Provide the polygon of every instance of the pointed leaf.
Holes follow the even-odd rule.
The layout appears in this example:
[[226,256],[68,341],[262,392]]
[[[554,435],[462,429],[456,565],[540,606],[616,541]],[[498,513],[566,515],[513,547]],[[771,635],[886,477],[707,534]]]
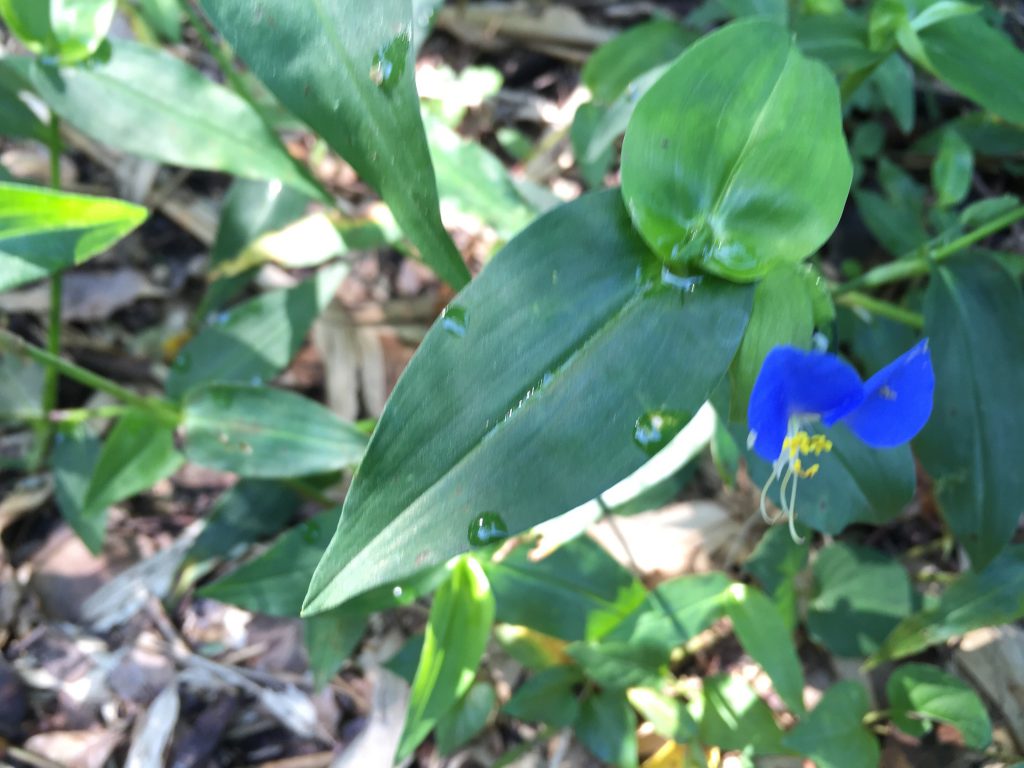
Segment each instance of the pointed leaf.
[[265,0],[256,7],[248,0],[203,0],[203,7],[240,56],[285,106],[319,133],[370,184],[377,189],[393,211],[400,226],[418,248],[424,261],[455,288],[463,287],[470,275],[440,222],[436,186],[419,111],[411,46],[412,12],[409,0],[381,0],[369,5],[357,0],[309,0],[298,5],[291,0]]
[[838,682],[827,690],[824,696],[815,709],[783,738],[783,745],[812,759],[818,768],[875,768],[879,765],[880,751],[876,736],[861,722],[869,707],[867,693],[861,684],[852,681]]
[[928,664],[906,664],[896,669],[887,682],[886,687],[892,721],[910,735],[921,736],[930,731],[934,720],[951,724],[960,731],[967,747],[974,749],[984,749],[992,741],[992,725],[984,705],[977,693],[963,681],[946,673],[939,668]]
[[145,208],[117,200],[64,193],[33,186],[0,182],[0,291],[5,291],[23,284],[46,277],[83,262],[107,249],[142,223],[148,214]]
[[517,533],[590,500],[639,467],[690,419],[722,376],[737,347],[749,310],[750,290],[710,278],[676,287],[647,272],[652,259],[630,226],[616,191],[584,197],[543,217],[512,241],[450,306],[428,334],[388,402],[349,494],[339,529],[312,582],[306,611],[326,610],[367,589],[505,535]]

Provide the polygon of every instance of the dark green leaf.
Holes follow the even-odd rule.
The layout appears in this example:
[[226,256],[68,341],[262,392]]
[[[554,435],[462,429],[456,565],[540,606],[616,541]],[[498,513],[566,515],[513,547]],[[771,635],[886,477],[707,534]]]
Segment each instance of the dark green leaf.
[[497,621],[525,626],[564,640],[595,640],[608,632],[643,601],[646,592],[641,583],[590,539],[582,538],[571,541],[540,561],[530,560],[528,546],[519,546],[500,561],[486,563],[485,568],[497,601]]
[[788,19],[788,7],[787,0],[718,0],[719,4],[723,6],[733,17],[740,18],[751,16],[763,16],[781,25],[785,25]]
[[621,170],[623,193],[635,225],[661,258],[673,264],[699,267],[733,279],[751,280],[768,273],[776,264],[801,261],[822,245],[836,227],[849,191],[852,169],[842,130],[839,95],[833,75],[821,64],[804,58],[793,46],[786,28],[765,19],[750,19],[719,29],[688,48],[641,100],[631,120],[623,146]]
[[325,686],[355,649],[366,631],[367,621],[366,615],[341,608],[304,619],[304,640],[316,688],[320,689]]
[[22,99],[18,92],[24,89],[17,73],[11,70],[5,60],[0,59],[0,135],[12,138],[32,138],[42,142],[47,142],[49,138],[49,131]]
[[152,487],[158,481],[173,474],[184,461],[184,457],[175,449],[173,428],[156,419],[148,411],[131,411],[120,418],[105,440],[94,470],[84,503],[83,516],[89,518],[103,515],[107,507]]
[[360,176],[379,191],[427,264],[456,289],[468,283],[469,273],[440,222],[435,181],[420,116],[411,46],[412,16],[410,0],[381,0],[368,7],[359,0],[313,0],[297,5],[291,0],[265,0],[255,9],[249,0],[204,0],[203,7],[243,60],[289,110],[308,124],[352,165]]
[[485,682],[478,682],[473,685],[452,709],[438,720],[436,731],[438,750],[444,755],[449,755],[468,742],[483,730],[496,703],[496,694],[492,684]]
[[924,136],[912,145],[911,150],[916,153],[935,154],[946,131],[951,129],[956,131],[979,155],[1010,158],[1024,154],[1024,127],[1009,124],[997,117],[983,112],[973,112],[961,116]]
[[792,630],[796,627],[798,603],[796,577],[805,567],[808,559],[808,548],[794,542],[786,526],[774,526],[766,532],[744,565],[745,569],[755,577],[767,594],[771,596],[782,615],[787,626]]
[[969,193],[974,167],[974,160],[972,148],[954,130],[947,130],[944,135],[932,168],[932,184],[939,206],[949,206],[961,202]]
[[874,663],[909,656],[931,646],[980,627],[1011,622],[1024,616],[1024,546],[1016,545],[1008,548],[982,571],[965,573],[950,586],[933,607],[905,618],[891,633],[869,662]]
[[601,188],[615,156],[610,142],[593,158],[589,158],[589,148],[599,125],[605,113],[604,109],[592,103],[584,103],[577,110],[570,131],[570,137],[579,171],[588,188]]
[[893,200],[866,189],[858,189],[853,194],[859,214],[875,239],[892,255],[899,256],[912,251],[930,239],[919,212],[905,200]]
[[163,51],[127,41],[112,43],[110,59],[87,66],[59,68],[36,62],[28,68],[29,79],[40,96],[63,119],[92,138],[127,152],[190,168],[223,171],[248,178],[277,179],[310,195],[321,196],[319,190],[301,171],[250,104],[230,90],[211,81],[183,61]]
[[101,445],[98,439],[84,433],[60,433],[56,436],[52,457],[54,488],[56,502],[62,516],[94,555],[102,552],[105,534],[106,507],[89,510],[90,514],[86,514],[85,504],[86,494],[100,454]]
[[0,352],[0,424],[9,421],[18,422],[26,416],[42,416],[42,391],[46,372],[44,367],[32,359],[14,352]]
[[867,693],[859,682],[846,681],[837,683],[827,690],[816,708],[801,722],[783,737],[783,745],[810,758],[820,768],[878,768],[880,757],[880,751],[876,737],[862,722],[862,718],[867,714],[869,705]]
[[602,691],[586,697],[581,704],[579,716],[574,730],[576,738],[602,763],[623,768],[632,768],[637,765],[636,716],[620,691]]
[[213,382],[236,382],[256,385],[271,379],[287,366],[305,341],[312,323],[333,298],[337,287],[348,272],[348,265],[341,263],[318,271],[317,275],[294,288],[268,292],[210,317],[202,331],[183,347],[170,370],[166,384],[168,394],[179,399],[192,387]]
[[[256,181],[238,178],[229,188],[222,207],[216,237],[210,252],[210,271],[237,258],[249,244],[262,235],[281,228],[299,218],[306,210],[310,198],[276,181]],[[221,278],[211,283],[196,314],[200,318],[205,318],[210,311],[216,309],[237,295],[255,272],[255,267],[241,274]]]
[[900,563],[873,550],[836,543],[822,549],[813,565],[817,591],[808,609],[807,625],[812,637],[839,656],[865,656],[874,651],[896,625],[915,608],[914,598],[908,575]]
[[747,422],[747,406],[754,383],[768,353],[776,346],[785,345],[807,348],[810,344],[813,327],[813,314],[811,301],[801,268],[782,264],[764,276],[756,286],[752,313],[742,343],[730,369],[731,399],[730,416],[736,422]]
[[574,643],[566,648],[566,653],[580,665],[588,678],[604,689],[621,691],[636,686],[656,686],[667,674],[668,655],[653,645],[633,645],[629,643],[615,641],[595,643]]
[[[917,61],[954,88],[987,109],[1012,123],[1024,124],[1024,92],[1018,85],[1024,81],[1024,53],[1008,35],[991,27],[978,15],[961,15],[930,26],[917,33],[926,59]],[[964,57],[963,51],[971,51],[972,55]]]
[[925,298],[925,320],[936,377],[933,414],[914,444],[925,468],[936,481],[936,495],[948,525],[970,554],[976,568],[984,567],[1009,542],[1021,516],[1020,500],[1024,497],[1024,474],[1019,471],[1019,458],[1024,455],[1024,410],[1019,405],[1021,391],[1018,383],[1024,380],[1024,357],[1020,353],[1020,339],[1024,338],[1024,298],[1019,284],[994,261],[970,259],[949,267],[936,268]]
[[751,749],[758,755],[777,754],[783,751],[780,744],[780,731],[774,720],[771,710],[740,677],[724,674],[704,679],[701,697],[691,702],[690,713],[698,723],[702,743],[708,746],[718,746],[722,751]]
[[431,609],[419,664],[412,686],[406,720],[397,756],[399,760],[405,758],[425,739],[441,717],[451,710],[471,686],[489,637],[494,618],[495,602],[483,569],[473,557],[461,557],[452,570],[450,578],[436,593]]
[[798,46],[807,55],[822,61],[838,74],[847,75],[870,68],[878,62],[879,55],[869,50],[867,36],[867,22],[861,14],[846,10],[837,14],[802,15],[793,20],[793,28]]
[[894,723],[905,732],[919,737],[930,731],[935,720],[953,725],[961,732],[967,747],[980,750],[988,746],[992,739],[992,726],[984,705],[976,692],[965,683],[934,666],[925,664],[906,664],[896,669],[886,684],[890,715]]
[[554,728],[567,727],[575,721],[579,712],[579,697],[577,689],[582,685],[584,679],[576,666],[557,666],[538,672],[522,684],[501,710],[508,715],[530,723],[544,723]]
[[796,652],[795,640],[791,629],[787,627],[783,616],[771,601],[760,591],[737,582],[730,586],[725,595],[724,604],[725,612],[732,621],[735,634],[746,652],[762,667],[772,680],[776,691],[793,713],[803,714],[803,691],[804,681],[802,667]]
[[589,88],[596,102],[607,104],[618,98],[634,79],[660,65],[670,62],[699,36],[696,32],[671,21],[660,19],[653,19],[647,22],[633,26],[598,48],[589,58],[583,68],[580,80]]
[[206,517],[206,525],[190,549],[186,559],[197,562],[226,556],[237,546],[253,543],[279,532],[298,510],[301,500],[295,492],[276,482],[257,480],[242,480],[221,496]]
[[0,182],[0,291],[5,291],[31,281],[40,279],[81,263],[106,250],[142,223],[147,215],[146,209],[119,200],[70,194],[33,186]]
[[321,405],[292,392],[264,387],[214,384],[192,390],[185,400],[183,425],[186,456],[193,462],[248,477],[274,478],[293,477],[337,470],[357,463],[363,454],[366,440],[362,433]]
[[882,102],[892,115],[903,134],[908,134],[913,131],[916,113],[914,77],[914,69],[900,54],[892,53],[880,64],[871,77],[877,88]]
[[[500,252],[431,329],[388,402],[348,497],[339,530],[312,582],[306,610],[313,612],[334,606],[371,587],[449,558],[485,541],[478,534],[481,520],[496,520],[492,528],[512,535],[590,500],[638,468],[670,437],[668,423],[678,429],[695,413],[722,376],[737,347],[749,312],[750,291],[709,278],[679,288],[648,272],[651,256],[630,226],[617,191],[583,197],[541,218]],[[654,441],[648,423],[654,418],[665,427]]]
[[296,526],[283,533],[264,554],[234,570],[228,575],[202,588],[199,595],[240,606],[248,610],[275,616],[292,617],[298,615],[303,595],[320,553],[328,541],[340,513],[340,508],[334,508]]

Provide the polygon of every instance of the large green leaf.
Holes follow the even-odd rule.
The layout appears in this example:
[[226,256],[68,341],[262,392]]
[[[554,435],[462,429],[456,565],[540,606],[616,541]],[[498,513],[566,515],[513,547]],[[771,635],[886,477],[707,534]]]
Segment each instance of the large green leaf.
[[842,681],[829,688],[815,709],[806,718],[782,738],[783,745],[812,759],[818,768],[875,768],[879,765],[880,753],[877,739],[862,721],[869,708],[868,694],[860,683],[850,681]]
[[471,686],[489,637],[494,618],[495,600],[480,564],[471,555],[460,559],[453,568],[450,579],[437,591],[432,604],[420,660],[412,686],[406,720],[397,757],[401,759],[408,756],[430,732],[441,717],[451,710]]
[[494,709],[497,699],[494,686],[487,682],[478,682],[473,685],[452,709],[439,719],[436,730],[436,738],[439,751],[445,755],[450,755],[459,747],[465,744],[483,730],[491,713]]
[[839,656],[864,656],[874,651],[887,635],[915,606],[914,594],[906,571],[900,563],[874,550],[835,543],[823,549],[813,564],[816,592],[808,607],[807,624],[811,636]]
[[60,433],[56,436],[52,457],[55,499],[61,515],[92,553],[98,554],[102,551],[105,533],[106,508],[94,509],[86,516],[85,499],[101,448],[100,440],[85,433]]
[[887,660],[905,657],[979,627],[1007,623],[1024,617],[1024,546],[1016,545],[1010,547],[980,572],[967,572],[951,585],[934,606],[905,618],[895,628],[870,660],[872,664]]
[[340,263],[318,271],[316,276],[293,288],[265,293],[225,311],[212,315],[201,332],[182,348],[170,370],[166,383],[167,393],[178,399],[192,387],[212,382],[240,382],[258,384],[275,376],[288,365],[303,343],[314,320],[333,298],[337,288],[348,272],[348,264]]
[[1020,382],[1024,381],[1024,358],[1020,351],[1020,341],[1024,336],[1024,300],[1019,283],[993,260],[972,258],[950,267],[937,267],[925,297],[925,319],[936,376],[935,404],[931,419],[915,442],[922,464],[936,481],[936,495],[947,523],[970,554],[976,569],[985,565],[1009,542],[1019,522],[1024,491],[1024,474],[1018,470],[1024,451],[1024,410],[1020,406]]
[[843,135],[838,90],[833,76],[822,64],[805,59],[792,44],[789,31],[772,21],[756,18],[731,24],[692,44],[641,99],[627,129],[622,155],[622,186],[632,218],[645,239],[665,261],[684,267],[699,267],[733,279],[750,280],[767,273],[776,263],[801,261],[823,244],[837,225],[850,188],[852,168]]
[[142,223],[147,215],[146,209],[118,200],[63,193],[34,186],[0,182],[0,291],[5,291],[81,263],[110,247]]
[[399,224],[419,250],[424,261],[456,289],[468,283],[469,273],[440,222],[436,185],[419,112],[411,47],[412,15],[410,0],[379,0],[369,6],[359,0],[311,0],[297,4],[291,0],[264,0],[256,7],[248,0],[203,0],[203,6],[242,59],[288,109],[311,126],[381,194],[394,213]]
[[965,682],[946,673],[938,667],[926,664],[906,664],[896,669],[887,682],[886,688],[891,716],[894,723],[907,733],[920,737],[932,730],[932,721],[948,722],[962,732],[965,745],[973,749],[984,749],[992,741],[992,726],[984,705],[976,692]]
[[692,701],[689,710],[691,715],[699,724],[699,730],[702,743],[709,746],[716,746],[723,750],[739,750],[752,749],[756,755],[783,753],[780,743],[781,732],[773,717],[771,710],[740,676],[728,674],[722,674],[703,679],[702,695]]
[[10,28],[29,49],[36,53],[60,56],[62,61],[71,62],[86,58],[96,51],[105,38],[113,20],[117,4],[115,0],[0,0],[0,13]]
[[344,421],[320,404],[289,391],[243,385],[213,384],[192,390],[184,402],[183,428],[186,454],[190,461],[249,477],[271,478],[307,475],[338,470],[358,462],[364,450],[365,438],[355,427]]
[[629,222],[616,190],[584,197],[543,217],[505,247],[474,282],[456,298],[429,333],[390,398],[348,496],[340,527],[312,581],[306,609],[310,613],[326,609],[376,585],[446,559],[482,542],[480,521],[494,521],[485,527],[514,534],[590,500],[638,468],[691,418],[720,379],[735,352],[748,316],[751,291],[710,278],[682,283],[664,280]]
[[8,66],[6,60],[0,58],[0,135],[17,138],[32,138],[46,143],[51,136],[48,129],[22,99],[23,84],[18,74]]
[[635,768],[638,762],[636,736],[636,716],[625,697],[618,691],[606,690],[592,693],[583,700],[575,727],[575,735],[588,750],[604,764],[624,768]]
[[724,602],[725,611],[732,621],[735,633],[743,647],[772,679],[775,689],[792,712],[800,715],[803,711],[803,671],[798,657],[792,632],[787,626],[782,615],[770,599],[757,589],[736,582],[727,590]]
[[29,80],[40,96],[63,119],[87,135],[123,151],[190,168],[223,171],[247,178],[274,179],[319,197],[319,190],[302,172],[252,106],[235,93],[211,81],[183,61],[163,51],[127,41],[114,42],[109,60],[85,66],[57,68],[38,61],[27,66]]
[[559,728],[571,725],[579,714],[579,698],[578,689],[583,685],[583,678],[578,666],[559,665],[543,670],[534,675],[519,687],[503,708],[503,712],[513,717],[529,722],[540,722]]
[[926,59],[917,61],[954,88],[992,112],[1013,123],[1024,124],[1024,92],[1019,85],[1024,79],[1024,53],[1008,35],[991,27],[980,15],[960,15],[930,26],[917,33]]

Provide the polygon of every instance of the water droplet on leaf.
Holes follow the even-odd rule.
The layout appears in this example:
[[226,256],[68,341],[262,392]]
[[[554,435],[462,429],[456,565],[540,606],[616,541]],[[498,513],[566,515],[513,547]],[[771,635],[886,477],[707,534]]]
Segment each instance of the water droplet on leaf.
[[476,517],[470,524],[468,534],[469,543],[474,546],[483,546],[507,538],[509,534],[508,526],[500,516],[492,512],[485,512]]
[[690,420],[692,416],[680,412],[660,410],[647,412],[637,420],[634,433],[634,441],[649,455],[654,455],[668,444]]
[[374,55],[371,63],[369,75],[372,82],[386,93],[390,93],[399,83],[405,70],[410,46],[410,36],[408,32],[403,32],[378,49]]
[[450,334],[460,338],[466,334],[468,323],[468,316],[465,309],[456,305],[448,305],[442,313],[441,318],[441,327]]

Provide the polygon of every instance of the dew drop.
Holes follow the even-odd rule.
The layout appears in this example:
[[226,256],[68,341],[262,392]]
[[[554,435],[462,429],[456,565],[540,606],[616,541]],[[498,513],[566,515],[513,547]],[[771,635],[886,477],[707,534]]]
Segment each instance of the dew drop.
[[481,546],[505,539],[509,534],[508,526],[500,516],[492,512],[484,512],[475,518],[469,525],[468,536],[469,543],[474,546]]
[[460,338],[466,335],[468,324],[468,315],[465,309],[453,304],[446,307],[441,316],[441,327],[450,334]]
[[395,586],[392,591],[393,597],[397,599],[402,597],[403,593],[403,588],[400,586]]
[[647,412],[637,420],[634,433],[634,441],[649,455],[654,455],[668,444],[691,419],[690,415],[674,411],[659,410]]
[[410,36],[408,32],[402,32],[377,50],[373,57],[370,67],[369,76],[372,82],[385,93],[390,93],[399,83],[405,70],[410,46]]
[[685,293],[693,293],[703,280],[703,276],[686,276],[678,275],[671,271],[667,266],[663,266],[660,277],[662,284],[666,285],[679,290]]

